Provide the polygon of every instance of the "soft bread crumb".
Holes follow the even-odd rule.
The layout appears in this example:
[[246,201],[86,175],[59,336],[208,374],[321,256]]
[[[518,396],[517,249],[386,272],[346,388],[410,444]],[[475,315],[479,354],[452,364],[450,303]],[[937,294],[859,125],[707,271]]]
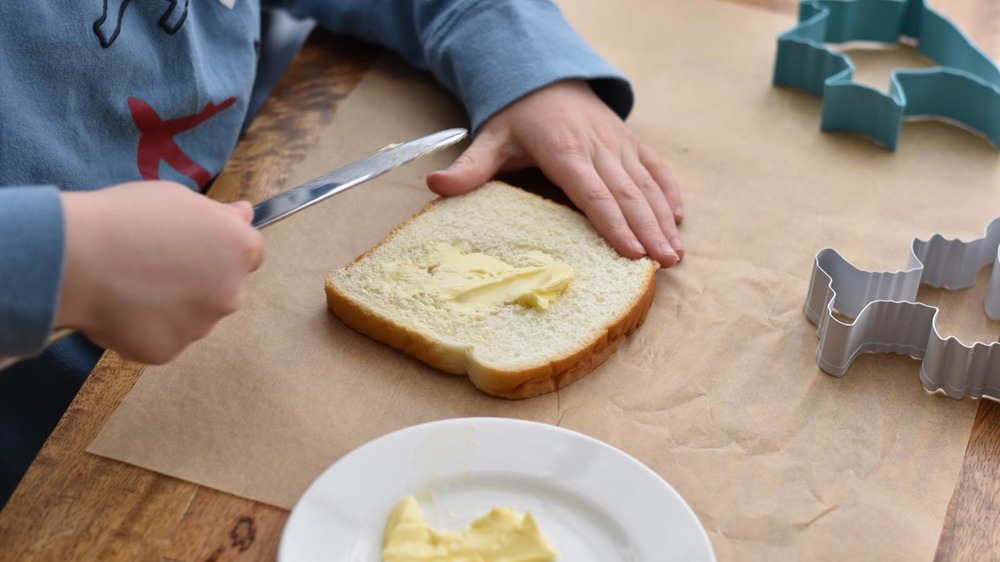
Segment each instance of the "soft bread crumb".
[[[467,194],[435,200],[388,235],[383,242],[348,265],[331,272],[326,279],[327,302],[332,311],[353,329],[394,347],[443,371],[469,376],[472,383],[485,392],[509,398],[524,398],[555,390],[586,374],[620,346],[622,339],[641,324],[652,301],[658,264],[647,258],[631,260],[616,253],[581,214],[562,205],[501,182],[491,182]],[[500,306],[486,314],[469,315],[457,313],[420,296],[403,295],[384,284],[384,266],[405,260],[430,247],[438,241],[488,255],[516,266],[533,249],[572,266],[575,275],[563,294],[544,311],[512,304]]]

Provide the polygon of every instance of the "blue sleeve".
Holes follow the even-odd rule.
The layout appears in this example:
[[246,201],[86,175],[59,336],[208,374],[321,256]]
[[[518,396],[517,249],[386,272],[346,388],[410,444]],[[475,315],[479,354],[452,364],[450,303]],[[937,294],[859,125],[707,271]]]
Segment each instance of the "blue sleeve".
[[624,120],[634,103],[634,95],[627,79],[597,54],[569,24],[557,6],[549,0],[271,0],[269,4],[285,8],[294,16],[315,18],[320,25],[334,32],[346,34],[392,49],[417,68],[429,71],[464,102],[474,131],[498,111],[527,94],[560,80],[585,78],[599,96]]
[[27,356],[34,355],[42,349],[53,326],[62,280],[64,257],[64,218],[59,192],[55,187],[0,187],[0,357]]

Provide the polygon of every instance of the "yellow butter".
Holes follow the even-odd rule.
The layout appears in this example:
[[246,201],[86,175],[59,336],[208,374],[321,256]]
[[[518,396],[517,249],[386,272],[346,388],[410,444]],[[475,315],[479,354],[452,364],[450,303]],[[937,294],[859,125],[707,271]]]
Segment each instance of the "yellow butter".
[[558,553],[542,534],[530,512],[522,515],[510,508],[494,508],[486,515],[472,522],[468,527],[458,530],[436,530],[428,527],[419,505],[412,496],[407,496],[396,505],[389,517],[384,536],[383,553],[383,562],[553,562]]
[[451,244],[441,243],[419,259],[392,263],[386,266],[385,273],[396,285],[397,294],[403,296],[426,295],[433,300],[453,309],[468,312],[482,312],[504,304],[518,304],[526,307],[544,310],[566,290],[575,273],[568,264],[557,262],[543,252],[531,251],[524,254],[521,259],[528,265],[517,267],[481,252],[465,252]]

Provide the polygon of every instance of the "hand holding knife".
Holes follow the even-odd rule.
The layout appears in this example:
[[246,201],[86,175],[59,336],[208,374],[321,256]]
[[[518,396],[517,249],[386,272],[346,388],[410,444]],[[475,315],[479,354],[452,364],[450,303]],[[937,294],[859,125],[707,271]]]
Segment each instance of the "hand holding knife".
[[[374,154],[345,166],[272,197],[255,206],[252,226],[261,229],[328,198],[386,173],[402,165],[413,161],[423,156],[458,143],[468,135],[467,129],[457,128],[446,130],[406,142],[392,145]],[[49,345],[74,332],[68,328],[54,332],[45,345]],[[24,358],[20,357],[0,358],[0,371]]]

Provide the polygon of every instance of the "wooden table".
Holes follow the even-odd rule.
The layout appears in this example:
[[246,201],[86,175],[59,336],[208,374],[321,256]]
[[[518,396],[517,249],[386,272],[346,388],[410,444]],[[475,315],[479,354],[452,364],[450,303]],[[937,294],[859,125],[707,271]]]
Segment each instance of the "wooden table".
[[[144,367],[108,353],[100,361],[0,515],[0,560],[200,561],[274,561],[280,535],[289,512],[84,452],[139,377]],[[309,39],[254,122],[210,192],[211,197],[226,201],[242,198],[258,201],[273,194],[291,167],[304,157],[343,100],[375,61],[378,48],[318,31]],[[1000,403],[981,401],[961,473],[951,500],[935,558],[939,560],[1000,560]],[[958,22],[993,58],[1000,58],[1000,0],[938,0],[930,3]],[[788,13],[797,10],[797,0],[729,0]]]

